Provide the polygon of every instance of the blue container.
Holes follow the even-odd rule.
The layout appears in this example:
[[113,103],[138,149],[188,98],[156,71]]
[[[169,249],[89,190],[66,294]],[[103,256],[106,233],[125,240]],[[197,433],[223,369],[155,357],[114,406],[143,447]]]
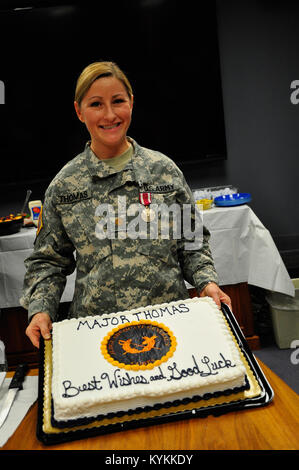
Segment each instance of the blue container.
[[214,204],[217,206],[233,206],[250,203],[251,199],[251,195],[248,193],[237,193],[228,195],[220,196],[219,196],[214,199]]

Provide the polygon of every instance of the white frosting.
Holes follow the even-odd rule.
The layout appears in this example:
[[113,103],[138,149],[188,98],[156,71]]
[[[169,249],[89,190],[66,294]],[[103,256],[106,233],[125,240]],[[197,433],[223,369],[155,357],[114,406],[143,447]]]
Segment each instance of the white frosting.
[[[190,299],[141,308],[129,311],[114,313],[108,316],[95,316],[66,320],[53,324],[53,357],[52,394],[54,405],[54,418],[58,421],[103,415],[112,412],[123,411],[167,402],[242,386],[245,382],[245,368],[222,313],[210,297]],[[153,369],[141,370],[128,370],[112,365],[101,353],[101,341],[116,327],[137,320],[152,320],[164,325],[170,329],[177,341],[176,349],[170,358]]]

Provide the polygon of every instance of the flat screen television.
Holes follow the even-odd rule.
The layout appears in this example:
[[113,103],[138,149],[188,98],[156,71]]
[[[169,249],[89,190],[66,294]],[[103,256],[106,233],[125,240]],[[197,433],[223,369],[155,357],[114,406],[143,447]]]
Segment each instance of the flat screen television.
[[204,2],[198,5],[194,1],[172,0],[69,1],[61,2],[49,1],[11,0],[0,4],[0,80],[3,101],[0,105],[0,151],[1,161],[0,186],[6,190],[30,189],[30,185],[42,184],[46,187],[63,165],[82,151],[89,136],[84,126],[76,117],[73,104],[76,80],[84,67],[90,63],[100,60],[113,60],[125,71],[133,87],[134,95],[133,120],[128,134],[143,146],[161,151],[169,156],[183,169],[188,166],[226,158],[226,143],[217,32],[217,13],[214,1]]

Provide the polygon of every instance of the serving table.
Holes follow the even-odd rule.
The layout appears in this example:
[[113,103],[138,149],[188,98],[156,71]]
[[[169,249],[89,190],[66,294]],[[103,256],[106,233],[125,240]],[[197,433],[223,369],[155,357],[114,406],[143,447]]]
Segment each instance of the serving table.
[[[156,425],[83,439],[75,441],[47,446],[38,440],[36,436],[37,420],[37,402],[33,405],[15,432],[1,449],[5,451],[20,450],[104,450],[103,456],[118,456],[118,451],[141,450],[149,451],[142,458],[148,461],[151,455],[157,454],[157,450],[187,451],[198,450],[299,450],[299,418],[298,414],[299,404],[299,396],[261,361],[257,360],[262,370],[274,391],[274,400],[264,407],[231,412],[217,417],[195,418]],[[38,375],[38,369],[32,369],[29,374]],[[193,463],[196,459],[195,451]],[[8,376],[13,374],[9,371]]]
[[[236,285],[242,283],[246,283],[270,290],[294,296],[294,288],[286,269],[269,231],[264,226],[248,205],[231,207],[215,207],[202,213],[203,224],[211,231],[210,245],[220,285]],[[25,272],[24,260],[31,254],[36,234],[36,228],[22,228],[20,232],[12,235],[0,236],[0,308],[18,307],[22,289]],[[71,301],[74,288],[75,272],[68,278],[66,287],[62,297],[62,302]]]
[[[202,213],[203,223],[211,232],[210,245],[221,287],[232,299],[233,312],[251,348],[256,350],[259,346],[259,339],[255,333],[250,297],[247,284],[294,296],[294,287],[279,253],[269,232],[248,205],[242,205],[233,207],[215,207]],[[23,228],[20,232],[12,235],[0,237],[0,335],[6,346],[9,365],[13,367],[24,359],[32,365],[37,364],[36,353],[31,344],[24,334],[27,324],[27,312],[19,305],[25,271],[24,261],[32,251],[36,233],[36,228]],[[66,287],[61,300],[61,310],[66,309],[73,296],[75,277],[74,272],[67,280]],[[190,296],[195,295],[195,291],[189,284]]]

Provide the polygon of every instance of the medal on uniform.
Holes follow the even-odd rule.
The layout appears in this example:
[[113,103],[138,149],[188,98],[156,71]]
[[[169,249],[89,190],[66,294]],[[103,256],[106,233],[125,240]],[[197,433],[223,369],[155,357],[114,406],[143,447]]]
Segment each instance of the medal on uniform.
[[144,207],[144,208],[141,214],[142,219],[146,222],[149,222],[155,218],[155,212],[151,209],[150,208],[151,200],[152,200],[150,192],[142,192],[144,193],[139,193],[139,198],[140,202]]

